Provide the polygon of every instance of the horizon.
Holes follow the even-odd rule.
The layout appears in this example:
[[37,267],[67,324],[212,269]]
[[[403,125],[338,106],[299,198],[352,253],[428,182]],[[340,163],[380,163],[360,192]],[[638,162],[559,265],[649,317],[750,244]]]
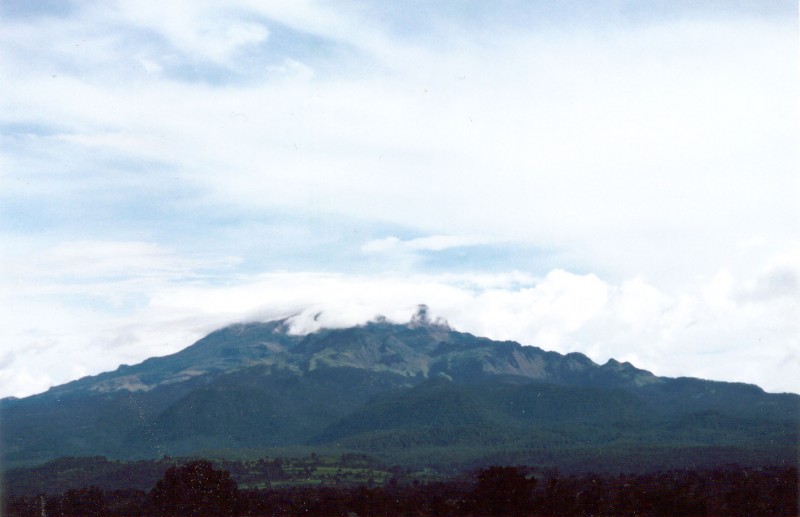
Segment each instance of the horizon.
[[0,3],[4,29],[0,35],[0,242],[0,397],[30,395],[78,378],[181,350],[217,328],[236,322],[275,319],[298,313],[298,324],[349,326],[381,314],[395,322],[409,317],[421,302],[460,331],[564,353],[581,352],[600,365],[612,357],[662,376],[754,383],[767,391],[800,393],[800,240],[798,7],[797,2],[655,1],[479,2],[406,3],[231,0],[220,4],[118,0],[108,3],[66,1]]

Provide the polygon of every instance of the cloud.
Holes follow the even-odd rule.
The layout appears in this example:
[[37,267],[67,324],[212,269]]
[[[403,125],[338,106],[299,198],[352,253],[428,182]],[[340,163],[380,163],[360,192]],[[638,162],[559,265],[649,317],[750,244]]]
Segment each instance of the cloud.
[[[798,263],[790,251],[797,243],[797,73],[795,8],[715,1],[703,5],[594,3],[465,5],[426,4],[402,10],[379,1],[332,5],[308,1],[242,2],[117,2],[99,6],[77,1],[68,8],[3,8],[0,121],[0,228],[4,323],[21,386],[62,381],[70,375],[54,354],[78,358],[86,372],[182,347],[216,325],[246,317],[299,315],[298,328],[313,328],[313,315],[326,324],[352,323],[382,312],[402,320],[420,302],[464,329],[567,351],[586,349],[597,360],[614,355],[666,374],[686,373],[749,380],[777,389],[797,389],[796,314]],[[37,359],[21,351],[49,350]]]
[[[437,49],[426,52],[416,48],[413,66],[398,49],[390,68],[368,67],[353,75],[319,72],[218,88],[145,77],[130,83],[107,85],[63,75],[45,87],[37,77],[14,74],[15,91],[23,92],[11,114],[25,120],[44,112],[70,130],[34,146],[66,152],[67,164],[105,154],[128,160],[152,160],[184,172],[183,181],[218,200],[259,209],[268,205],[346,214],[365,219],[381,218],[418,227],[426,234],[464,234],[526,241],[549,247],[577,247],[607,268],[648,267],[658,274],[689,270],[674,256],[665,267],[650,257],[654,249],[669,250],[677,233],[695,253],[694,267],[717,269],[718,249],[729,249],[740,232],[761,233],[774,241],[780,234],[759,223],[769,216],[786,214],[794,199],[778,187],[794,160],[787,145],[792,133],[784,113],[794,109],[791,74],[785,66],[788,33],[779,27],[764,39],[765,26],[732,22],[670,22],[615,33],[509,33],[487,48],[467,39],[449,50],[444,64]],[[311,16],[279,12],[300,27]],[[307,56],[277,56],[277,63],[302,63]],[[329,38],[345,38],[339,31],[313,29]],[[219,13],[192,8],[197,16],[213,17]],[[363,57],[344,61],[357,67]],[[220,23],[235,19],[223,12]],[[165,24],[184,23],[164,16]]]
[[781,298],[785,297],[790,298],[797,298],[800,293],[800,269],[788,267],[784,267],[771,270],[771,271],[758,279],[752,289],[744,296],[748,296],[758,299],[764,299]]
[[121,1],[116,3],[116,12],[113,16],[120,22],[126,24],[134,24],[144,30],[152,31],[158,34],[168,42],[171,48],[199,61],[209,61],[227,66],[232,66],[233,55],[244,47],[265,43],[270,31],[262,24],[239,18],[235,8],[223,8],[207,3],[199,7],[196,2],[177,1],[167,4],[146,0],[137,2]]
[[800,245],[785,252],[781,252],[771,259],[754,280],[739,288],[737,295],[740,300],[745,301],[783,300],[796,301],[800,296]]
[[45,282],[64,284],[75,282],[89,283],[107,280],[122,281],[138,278],[168,281],[176,279],[187,280],[207,269],[224,269],[239,263],[238,257],[217,257],[209,259],[182,257],[158,244],[140,241],[91,241],[83,240],[62,242],[41,251],[4,259],[4,264],[10,273],[26,283]]
[[487,243],[486,239],[482,239],[460,236],[434,235],[432,236],[403,240],[393,236],[383,238],[370,241],[361,246],[362,252],[369,253],[377,253],[398,252],[402,251],[411,252],[422,252],[429,251],[436,252],[454,248],[473,246]]
[[[422,302],[429,305],[432,318],[444,318],[456,329],[496,339],[508,339],[565,353],[579,350],[599,363],[614,357],[667,376],[689,375],[722,380],[754,382],[771,391],[799,391],[800,328],[792,315],[798,301],[797,295],[743,300],[738,294],[745,283],[724,273],[694,290],[665,292],[637,277],[617,284],[593,274],[580,274],[558,269],[536,278],[521,272],[505,274],[356,274],[300,272],[279,272],[231,277],[217,271],[218,277],[189,282],[165,280],[147,285],[145,301],[124,312],[99,311],[20,293],[5,294],[4,302],[13,309],[3,316],[3,341],[12,344],[0,372],[9,382],[3,395],[29,395],[45,384],[69,381],[77,373],[96,373],[150,357],[178,351],[214,329],[232,322],[291,318],[293,331],[302,334],[321,328],[353,326],[382,315],[395,322],[408,321]],[[86,294],[110,287],[86,271],[88,281],[77,290]],[[151,247],[128,244],[136,252],[152,253]],[[127,282],[148,274],[147,269],[138,269]],[[101,271],[117,271],[117,265],[101,266]],[[102,258],[104,244],[85,248],[99,250]],[[45,316],[46,327],[33,323]],[[61,286],[75,292],[75,285]],[[70,358],[65,369],[64,357]]]

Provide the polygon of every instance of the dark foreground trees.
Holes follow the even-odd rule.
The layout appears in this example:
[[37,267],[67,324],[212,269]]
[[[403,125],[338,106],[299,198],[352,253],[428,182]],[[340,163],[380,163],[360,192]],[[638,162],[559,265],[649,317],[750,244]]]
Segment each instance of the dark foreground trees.
[[430,483],[390,483],[376,487],[346,487],[300,486],[279,489],[239,490],[226,471],[214,469],[209,462],[199,461],[171,468],[149,493],[139,490],[105,492],[96,488],[70,490],[57,497],[33,496],[7,498],[2,515],[104,515],[127,516],[158,515],[369,515],[451,515],[455,516],[516,515],[638,515],[642,516],[703,515],[757,516],[762,515],[798,515],[798,472],[796,466],[753,469],[732,466],[718,469],[684,470],[632,475],[605,475],[591,474],[564,476],[554,472],[544,472],[523,467],[492,467],[453,480]]
[[466,502],[471,510],[481,515],[494,516],[505,516],[528,515],[535,507],[533,499],[533,491],[537,483],[536,478],[528,477],[523,468],[494,466],[477,473],[477,485],[471,492]]
[[229,472],[215,469],[209,461],[194,461],[178,467],[172,467],[167,470],[163,479],[159,481],[149,494],[153,512],[157,515],[166,516],[183,516],[206,515],[226,516],[235,514],[238,490],[236,482],[230,478]]

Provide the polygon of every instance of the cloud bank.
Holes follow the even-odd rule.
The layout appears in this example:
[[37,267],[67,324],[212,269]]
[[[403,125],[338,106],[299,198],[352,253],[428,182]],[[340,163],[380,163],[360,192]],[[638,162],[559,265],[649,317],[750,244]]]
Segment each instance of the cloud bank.
[[[797,391],[796,374],[800,368],[800,347],[796,292],[786,293],[786,284],[773,279],[800,275],[797,266],[779,261],[754,283],[723,272],[696,290],[672,293],[662,291],[638,277],[615,284],[592,274],[578,274],[558,269],[538,278],[518,271],[500,274],[376,275],[300,272],[266,273],[220,285],[174,283],[184,274],[173,271],[173,280],[161,275],[175,259],[163,254],[160,264],[150,266],[156,277],[132,287],[128,279],[109,280],[100,276],[76,289],[74,285],[40,285],[36,295],[11,293],[15,309],[5,314],[2,321],[7,347],[0,363],[0,376],[7,395],[27,395],[79,376],[115,368],[118,364],[138,362],[146,357],[176,352],[212,330],[229,323],[290,318],[293,331],[302,334],[317,330],[361,324],[381,315],[394,322],[408,322],[420,301],[429,304],[432,317],[446,318],[453,328],[496,339],[508,339],[561,352],[583,352],[599,363],[613,357],[667,376],[689,376],[756,383],[771,391]],[[53,301],[54,297],[67,299],[92,298],[95,308],[87,310],[85,301],[72,307]],[[31,313],[48,314],[47,325],[36,324],[28,317]],[[70,368],[63,368],[64,358],[69,357]]]

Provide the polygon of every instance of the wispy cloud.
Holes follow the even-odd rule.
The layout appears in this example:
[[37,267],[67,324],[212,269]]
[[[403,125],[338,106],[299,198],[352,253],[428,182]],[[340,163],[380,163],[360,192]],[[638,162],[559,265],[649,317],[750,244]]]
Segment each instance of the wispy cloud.
[[483,244],[485,240],[467,237],[457,236],[436,235],[432,236],[403,240],[393,236],[371,241],[362,246],[362,250],[367,253],[382,253],[400,249],[412,251],[440,251],[453,248]]

